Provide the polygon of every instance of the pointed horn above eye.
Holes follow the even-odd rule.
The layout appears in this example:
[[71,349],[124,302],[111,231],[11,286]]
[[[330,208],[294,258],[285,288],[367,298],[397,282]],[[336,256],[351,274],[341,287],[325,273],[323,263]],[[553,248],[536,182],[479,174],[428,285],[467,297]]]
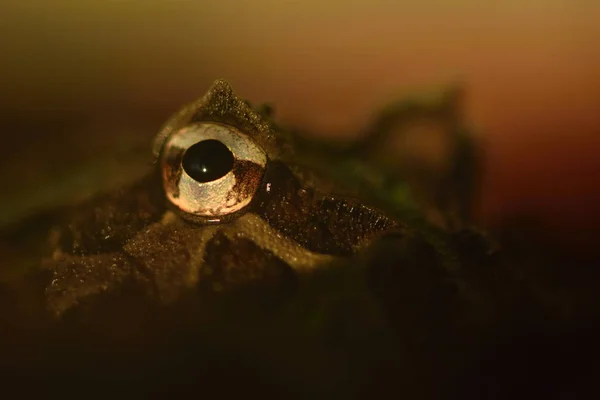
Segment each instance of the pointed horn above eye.
[[228,81],[224,79],[220,78],[214,81],[208,90],[205,96],[207,100],[213,97],[226,97],[226,98],[234,96],[232,87]]
[[217,122],[231,125],[243,132],[252,136],[262,136],[267,141],[271,141],[271,125],[263,115],[252,108],[248,102],[236,96],[230,84],[224,79],[216,79],[203,96],[184,107],[169,119],[161,129],[154,142],[153,151],[155,157],[159,156],[165,141],[172,133],[191,123],[200,122]]

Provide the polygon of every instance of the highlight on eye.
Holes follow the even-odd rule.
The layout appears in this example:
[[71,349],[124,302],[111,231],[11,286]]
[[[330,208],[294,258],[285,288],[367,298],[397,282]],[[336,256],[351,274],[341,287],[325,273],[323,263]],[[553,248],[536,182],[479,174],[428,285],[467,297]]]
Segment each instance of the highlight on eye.
[[160,156],[160,166],[164,191],[169,201],[187,216],[209,221],[219,221],[223,218],[240,210],[249,205],[260,184],[267,160],[266,152],[249,136],[232,126],[213,122],[202,122],[188,125],[170,135],[166,140]]

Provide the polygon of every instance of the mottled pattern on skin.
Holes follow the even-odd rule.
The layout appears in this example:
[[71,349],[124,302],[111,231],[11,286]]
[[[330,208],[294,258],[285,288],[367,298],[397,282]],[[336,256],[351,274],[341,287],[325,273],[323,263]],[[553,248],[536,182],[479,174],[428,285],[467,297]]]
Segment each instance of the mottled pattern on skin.
[[363,246],[371,237],[393,230],[400,231],[405,229],[400,223],[391,219],[380,211],[360,203],[356,200],[327,195],[315,191],[311,188],[305,188],[286,165],[275,160],[267,168],[263,186],[255,196],[254,210],[274,227],[312,251],[338,255],[350,255]]
[[52,273],[52,283],[48,286],[47,295],[50,308],[57,316],[99,294],[116,292],[125,284],[160,304],[170,304],[189,294],[201,295],[232,292],[253,293],[252,298],[269,303],[293,294],[298,275],[329,264],[340,257],[349,257],[369,245],[374,238],[392,231],[402,236],[406,228],[381,212],[356,200],[323,191],[315,181],[294,174],[294,165],[281,160],[283,155],[291,159],[290,149],[262,115],[252,110],[246,102],[237,98],[225,82],[218,80],[205,97],[185,108],[169,121],[157,139],[158,144],[190,122],[212,121],[231,124],[256,141],[267,153],[267,167],[259,171],[253,163],[237,163],[233,170],[237,182],[261,179],[258,190],[249,206],[216,223],[196,220],[170,206],[163,192],[157,164],[145,179],[129,187],[100,196],[81,206],[66,216],[64,226],[58,229],[53,237],[56,248],[53,258],[44,264]]
[[305,272],[313,270],[321,265],[329,263],[335,259],[334,255],[330,253],[312,251],[304,246],[299,242],[281,232],[273,227],[261,217],[253,213],[247,213],[236,220],[229,231],[236,239],[251,240],[255,242],[258,246],[280,258],[296,271],[301,272]]
[[65,222],[53,236],[53,246],[63,252],[78,255],[96,254],[120,250],[124,243],[146,226],[160,219],[165,211],[165,203],[157,176],[152,174],[131,186],[98,196],[93,200],[75,208],[65,216]]
[[68,256],[57,256],[50,262],[46,263],[48,267],[52,268],[53,278],[46,290],[46,294],[51,312],[60,315],[75,305],[81,300],[113,289],[116,285],[121,285],[127,280],[132,279],[133,265],[125,255],[120,253],[108,253],[84,257]]
[[292,268],[272,252],[261,247],[250,239],[242,237],[232,239],[222,232],[218,232],[206,245],[206,253],[199,277],[201,290],[211,292],[232,292],[237,294],[241,293],[262,303],[276,306],[295,294],[298,283],[297,276]]
[[213,229],[200,230],[176,220],[170,223],[158,223],[141,232],[124,246],[123,250],[135,260],[140,268],[150,276],[157,296],[161,302],[168,303],[177,299],[183,290],[193,287],[197,280],[197,270],[201,262],[202,252],[204,246]]

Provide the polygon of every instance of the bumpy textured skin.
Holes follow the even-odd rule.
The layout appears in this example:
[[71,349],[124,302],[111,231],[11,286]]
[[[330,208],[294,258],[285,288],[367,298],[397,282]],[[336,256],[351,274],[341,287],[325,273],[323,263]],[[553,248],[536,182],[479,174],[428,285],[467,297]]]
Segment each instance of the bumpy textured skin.
[[189,123],[197,122],[210,121],[233,125],[250,136],[273,158],[278,158],[291,150],[291,148],[277,139],[276,135],[269,122],[264,116],[250,107],[247,102],[235,95],[230,85],[224,80],[216,80],[204,96],[184,107],[169,119],[155,139],[154,148],[154,156],[158,156],[167,137]]
[[317,181],[295,173],[292,149],[263,115],[255,111],[244,101],[235,96],[226,81],[218,80],[203,98],[185,107],[168,121],[157,137],[154,150],[157,158],[167,137],[189,123],[208,121],[230,124],[246,134],[267,152],[268,160],[261,184],[250,206],[218,224],[205,224],[170,208],[163,191],[157,164],[141,182],[112,193],[102,195],[75,209],[65,217],[64,225],[57,227],[52,239],[57,251],[44,263],[53,276],[46,291],[49,308],[56,315],[61,315],[79,305],[93,304],[94,299],[113,295],[138,297],[142,295],[159,304],[168,304],[188,295],[237,291],[253,293],[251,297],[273,303],[293,294],[297,284],[297,275],[328,264],[338,258],[351,256],[367,246],[374,238],[391,231],[402,234],[407,229],[380,211],[352,199],[321,192]]

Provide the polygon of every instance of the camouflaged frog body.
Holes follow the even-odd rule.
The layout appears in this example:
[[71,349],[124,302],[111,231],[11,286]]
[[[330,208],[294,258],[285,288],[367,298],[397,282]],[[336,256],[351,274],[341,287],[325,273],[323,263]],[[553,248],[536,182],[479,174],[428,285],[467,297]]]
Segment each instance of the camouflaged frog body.
[[[155,146],[156,164],[144,179],[130,186],[98,197],[72,211],[51,236],[56,252],[44,263],[53,275],[46,292],[49,307],[56,316],[105,294],[129,292],[168,304],[188,293],[225,292],[252,287],[260,295],[266,293],[277,300],[294,292],[298,274],[327,264],[341,257],[350,257],[386,231],[403,232],[405,228],[379,211],[331,189],[336,183],[312,178],[295,166],[293,149],[262,113],[255,111],[244,101],[235,96],[227,82],[218,79],[204,97],[185,107],[168,121],[157,137]],[[218,151],[228,155],[230,164],[222,177],[203,179],[202,173],[223,167]],[[192,158],[188,149],[206,140],[217,150]]]

